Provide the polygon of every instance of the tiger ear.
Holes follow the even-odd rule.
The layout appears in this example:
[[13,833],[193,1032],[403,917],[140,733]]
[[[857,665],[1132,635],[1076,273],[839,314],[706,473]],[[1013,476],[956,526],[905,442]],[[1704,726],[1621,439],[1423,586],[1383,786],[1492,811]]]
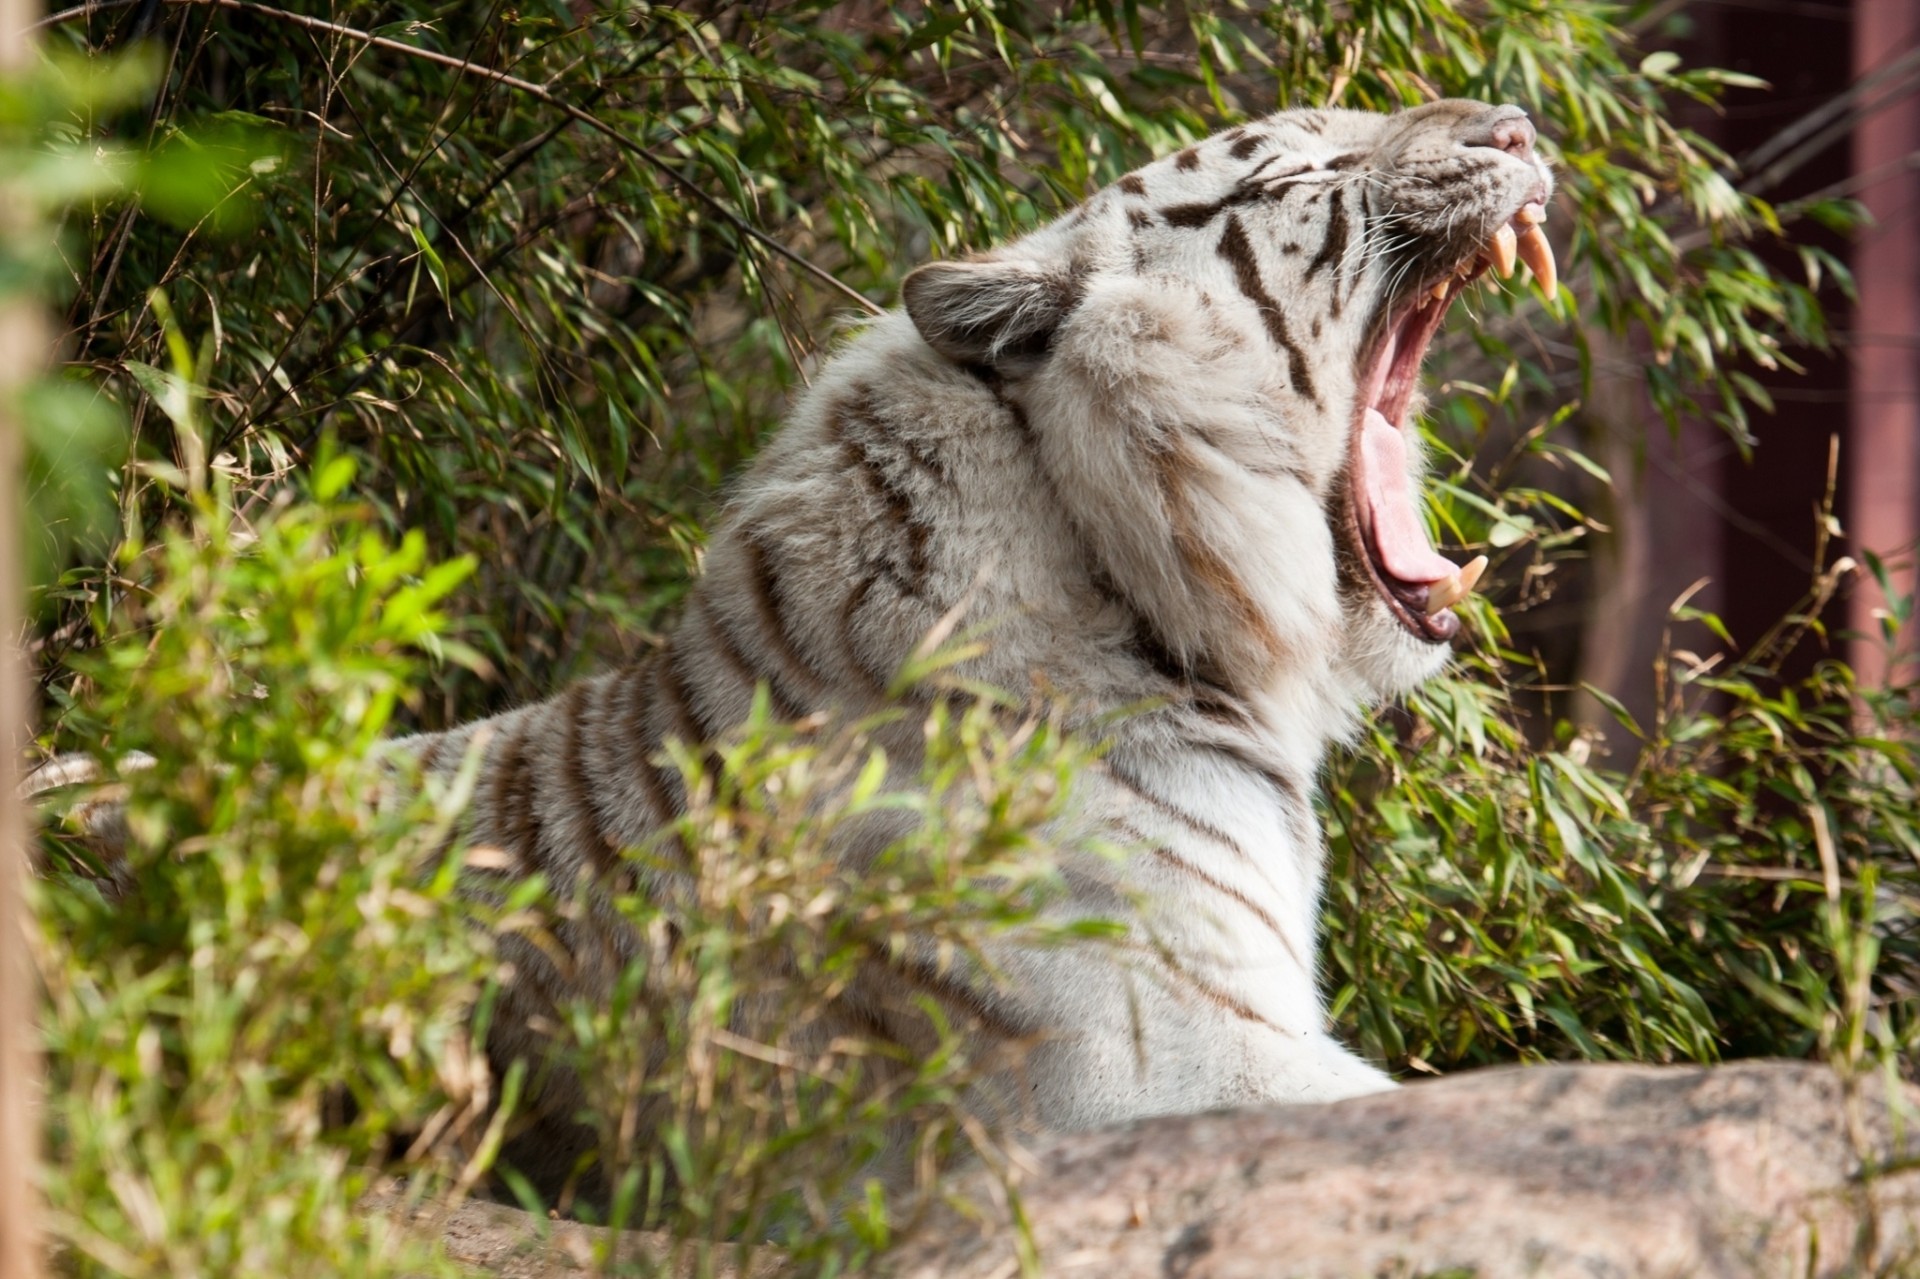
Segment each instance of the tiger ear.
[[910,317],[929,346],[959,363],[994,366],[1010,359],[1032,359],[1044,354],[1058,325],[1072,309],[1079,291],[1068,269],[1018,261],[982,260],[932,263],[915,270],[904,281],[901,294]]

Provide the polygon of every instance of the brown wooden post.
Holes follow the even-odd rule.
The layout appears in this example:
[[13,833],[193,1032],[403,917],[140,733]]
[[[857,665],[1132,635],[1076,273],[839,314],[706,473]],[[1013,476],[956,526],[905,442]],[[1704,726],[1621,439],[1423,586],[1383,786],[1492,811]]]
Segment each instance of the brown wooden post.
[[[44,328],[31,296],[0,297],[0,1279],[37,1279],[41,1271],[34,1170],[38,1159],[38,1045],[34,1025],[35,985],[26,948],[28,921],[22,892],[27,871],[27,814],[16,793],[22,752],[30,739],[26,677],[21,649],[25,573],[19,545],[24,497],[21,484],[22,427],[12,409],[16,391],[38,371],[44,347]],[[0,77],[25,70],[32,59],[27,26],[37,14],[37,0],[0,0]],[[20,195],[0,189],[0,237],[32,232],[28,212],[19,205]]]
[[[1906,87],[1897,87],[1892,101],[1875,101],[1853,134],[1853,170],[1863,182],[1859,194],[1876,221],[1856,238],[1853,265],[1859,287],[1853,326],[1850,458],[1846,459],[1852,486],[1849,521],[1855,546],[1888,559],[1896,592],[1910,595],[1916,587],[1916,541],[1920,541],[1920,353],[1913,344],[1920,333],[1920,177],[1911,160],[1920,150],[1920,100]],[[1858,0],[1854,9],[1854,73],[1865,77],[1920,45],[1920,0]],[[1863,578],[1853,593],[1851,627],[1864,635],[1850,656],[1863,684],[1877,684],[1889,676],[1889,665],[1914,658],[1914,636],[1910,629],[1901,652],[1889,655],[1880,639],[1877,612],[1887,604],[1876,584]]]

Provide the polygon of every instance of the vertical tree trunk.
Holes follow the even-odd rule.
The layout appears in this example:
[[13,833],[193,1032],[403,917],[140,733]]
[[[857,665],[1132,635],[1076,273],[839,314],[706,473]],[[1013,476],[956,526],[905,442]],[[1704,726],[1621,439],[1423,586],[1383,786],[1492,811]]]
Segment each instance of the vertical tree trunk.
[[[1920,148],[1920,100],[1898,89],[1899,101],[1882,100],[1853,132],[1853,173],[1872,178],[1858,193],[1876,221],[1856,235],[1853,264],[1859,289],[1853,324],[1851,455],[1844,459],[1851,472],[1852,498],[1849,522],[1856,547],[1887,558],[1895,594],[1912,594],[1920,580],[1915,571],[1916,542],[1920,540],[1920,364],[1912,343],[1920,327],[1920,179],[1910,159]],[[1855,74],[1864,76],[1914,46],[1920,35],[1920,0],[1862,0],[1854,9]],[[1863,576],[1852,594],[1852,627],[1866,637],[1854,644],[1851,659],[1864,686],[1887,681],[1895,665],[1916,655],[1911,627],[1901,651],[1889,652],[1880,637],[1879,612],[1889,604],[1878,586]]]
[[[18,542],[23,527],[20,470],[23,429],[12,408],[18,390],[37,370],[45,339],[33,298],[19,292],[0,299],[0,1279],[33,1279],[41,1272],[32,1173],[37,1164],[37,1047],[33,1021],[34,982],[26,949],[27,921],[22,891],[27,870],[27,819],[16,790],[22,751],[30,738],[25,672],[20,646],[25,572]],[[36,0],[0,0],[0,77],[25,70],[31,57],[27,27],[37,9]],[[31,229],[18,192],[10,194],[0,187],[0,236],[15,237]]]

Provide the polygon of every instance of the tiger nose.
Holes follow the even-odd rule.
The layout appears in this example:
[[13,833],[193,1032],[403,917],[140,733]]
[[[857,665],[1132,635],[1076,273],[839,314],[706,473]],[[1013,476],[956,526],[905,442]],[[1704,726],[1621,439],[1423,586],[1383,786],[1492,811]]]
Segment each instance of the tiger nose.
[[1493,108],[1465,124],[1458,139],[1463,145],[1489,147],[1523,158],[1532,153],[1536,137],[1535,129],[1522,109],[1511,105]]

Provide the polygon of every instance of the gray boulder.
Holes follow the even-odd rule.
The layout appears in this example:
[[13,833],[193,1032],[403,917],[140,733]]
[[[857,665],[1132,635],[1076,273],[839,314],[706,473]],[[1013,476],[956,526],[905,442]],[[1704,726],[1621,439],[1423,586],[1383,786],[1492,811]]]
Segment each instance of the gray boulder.
[[[1712,1068],[1574,1065],[1482,1070],[1345,1102],[1148,1120],[1115,1130],[1046,1139],[1033,1150],[1018,1181],[1043,1273],[1053,1279],[1352,1279],[1359,1276],[1530,1276],[1787,1277],[1915,1273],[1919,1184],[1904,1151],[1920,1152],[1920,1091],[1874,1078],[1847,1085],[1825,1067],[1789,1062],[1751,1062]],[[1005,1279],[1018,1273],[1014,1237],[1000,1212],[935,1212],[885,1264],[893,1279]],[[954,1187],[976,1205],[994,1202],[986,1174],[977,1172]]]

